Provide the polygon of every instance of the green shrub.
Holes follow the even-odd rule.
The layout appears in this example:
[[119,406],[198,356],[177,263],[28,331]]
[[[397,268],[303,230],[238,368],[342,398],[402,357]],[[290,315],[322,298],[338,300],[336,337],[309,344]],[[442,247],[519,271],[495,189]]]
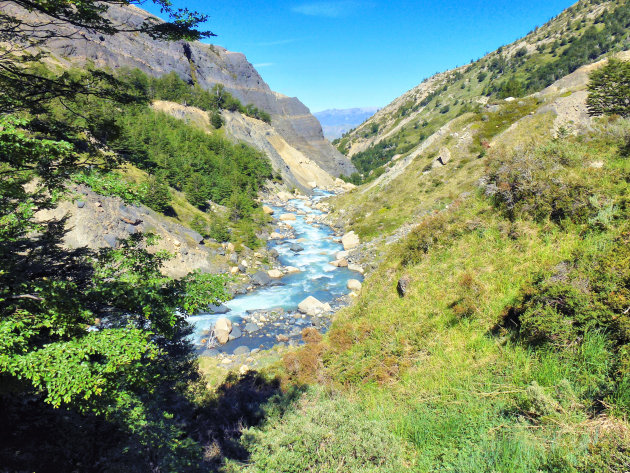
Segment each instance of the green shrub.
[[621,61],[611,58],[605,66],[600,69],[593,71],[590,75],[588,87],[589,93],[587,100],[587,107],[591,115],[610,115],[615,114],[624,117],[630,116],[630,62]]
[[155,210],[163,213],[168,210],[171,206],[172,195],[171,195],[168,184],[164,175],[159,176],[150,176],[143,185],[144,192],[141,196],[142,203]]
[[591,195],[592,191],[583,180],[569,170],[582,165],[579,153],[569,145],[558,142],[553,142],[547,145],[517,151],[508,156],[502,155],[490,162],[489,172],[482,181],[485,194],[492,199],[493,203],[511,219],[522,218],[530,218],[537,221],[549,220],[559,223],[566,219],[579,223],[583,223],[593,216],[595,210],[592,205]]
[[143,203],[144,195],[146,191],[146,187],[125,180],[120,174],[113,172],[88,171],[86,172],[77,173],[72,176],[73,181],[78,184],[84,184],[89,187],[98,194],[105,196],[118,196],[125,202],[129,204],[138,204]]
[[360,406],[342,398],[319,392],[311,392],[304,397],[295,409],[284,413],[272,411],[265,425],[259,428],[250,428],[244,432],[242,443],[250,452],[250,464],[242,471],[251,472],[287,473],[292,472],[375,472],[399,472],[404,470],[402,460],[403,452],[399,440],[390,433],[384,423],[367,418],[364,411]]

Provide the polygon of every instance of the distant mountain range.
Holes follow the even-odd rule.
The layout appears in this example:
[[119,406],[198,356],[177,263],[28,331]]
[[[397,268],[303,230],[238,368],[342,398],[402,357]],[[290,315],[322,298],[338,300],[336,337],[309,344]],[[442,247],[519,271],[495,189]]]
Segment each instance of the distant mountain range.
[[324,135],[328,140],[333,140],[342,136],[345,132],[350,130],[361,124],[380,109],[377,107],[365,107],[361,108],[339,109],[331,109],[318,112],[313,114],[321,123]]

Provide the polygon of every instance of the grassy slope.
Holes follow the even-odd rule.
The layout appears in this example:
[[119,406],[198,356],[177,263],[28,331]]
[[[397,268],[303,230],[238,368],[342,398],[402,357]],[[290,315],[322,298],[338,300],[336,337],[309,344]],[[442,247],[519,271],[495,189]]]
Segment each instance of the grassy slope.
[[[627,222],[627,213],[619,212],[603,230],[593,230],[591,223],[536,221],[526,215],[510,219],[479,190],[478,181],[497,160],[504,160],[516,150],[547,143],[565,178],[603,201],[617,202],[617,209],[627,208],[630,162],[621,153],[630,128],[628,121],[601,121],[593,135],[552,139],[553,113],[535,113],[557,95],[545,99],[535,98],[503,104],[496,112],[464,115],[451,124],[451,129],[393,179],[361,187],[332,201],[335,218],[360,234],[376,259],[356,304],[340,313],[325,340],[285,356],[282,372],[290,384],[319,383],[360,407],[364,428],[392,432],[403,450],[389,450],[385,439],[383,448],[398,467],[387,464],[369,471],[538,472],[627,471],[630,435],[624,391],[613,380],[621,367],[609,340],[600,332],[589,332],[573,346],[537,346],[525,343],[506,328],[496,328],[510,308],[518,306],[541,274],[550,277],[561,263],[607,252]],[[272,409],[267,424],[250,431],[257,442],[248,471],[337,471],[338,451],[331,447],[314,459],[309,454],[322,438],[308,440],[299,436],[300,428],[320,428]],[[323,408],[340,410],[338,416],[352,416],[353,408],[319,397],[317,389],[291,408],[307,415]],[[287,436],[294,433],[293,442],[307,443],[301,460],[286,460]],[[452,160],[445,166],[431,166],[438,150],[446,144],[452,150]],[[403,275],[411,279],[410,292],[404,299],[397,296],[396,283]],[[323,433],[330,442],[350,442],[330,428]],[[419,241],[429,241],[427,253],[409,250]],[[480,137],[492,144],[488,152],[479,153]],[[597,279],[602,273],[584,273],[583,278]],[[340,471],[363,471],[355,467]],[[590,164],[602,161],[602,168]],[[229,466],[240,472],[242,466]]]
[[[598,2],[580,1],[543,26],[529,33],[526,37],[487,55],[471,64],[443,73],[437,74],[403,95],[335,143],[341,151],[358,159],[357,153],[382,141],[390,144],[389,158],[396,154],[407,155],[418,145],[448,121],[468,111],[477,111],[485,102],[494,103],[499,99],[500,92],[496,90],[503,82],[513,78],[525,86],[535,70],[562,58],[564,51],[569,48],[572,42],[579,38],[592,26],[601,29],[602,23],[595,24],[595,19],[607,9],[612,10],[625,2],[618,1]],[[613,50],[628,49],[627,32],[625,37],[616,41]],[[530,93],[540,89],[539,85],[525,92]],[[528,52],[521,56],[523,48]]]

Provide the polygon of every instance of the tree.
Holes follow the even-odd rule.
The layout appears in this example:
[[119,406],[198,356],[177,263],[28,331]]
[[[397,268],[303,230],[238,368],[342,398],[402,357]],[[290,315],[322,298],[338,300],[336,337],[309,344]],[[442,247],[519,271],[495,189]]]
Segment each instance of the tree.
[[588,90],[587,107],[590,115],[607,115],[616,114],[625,117],[630,116],[630,62],[622,61],[612,58],[610,58],[607,64],[603,67],[592,72],[589,79]]
[[[202,307],[228,299],[223,276],[192,274],[178,280],[164,276],[160,269],[170,255],[148,250],[156,237],[138,234],[101,251],[69,250],[62,245],[66,220],[43,220],[34,218],[39,210],[52,208],[64,196],[70,175],[89,167],[106,170],[116,165],[115,155],[103,151],[99,139],[106,141],[116,134],[116,118],[120,105],[145,100],[142,94],[129,94],[123,83],[102,70],[51,72],[42,67],[37,47],[59,34],[55,26],[67,24],[108,35],[129,30],[164,39],[198,39],[212,34],[194,29],[205,17],[194,12],[173,9],[168,0],[153,0],[173,21],[162,23],[149,18],[137,27],[113,24],[105,15],[109,6],[141,3],[134,1],[57,0],[16,0],[5,3],[40,14],[37,21],[26,22],[4,10],[0,15],[0,222],[0,398],[3,420],[8,404],[19,413],[37,409],[55,421],[64,420],[41,406],[54,406],[76,420],[75,430],[85,437],[81,424],[92,418],[94,426],[106,423],[117,434],[110,441],[112,457],[120,467],[130,455],[145,464],[132,470],[189,471],[202,459],[197,444],[184,434],[184,424],[173,412],[186,401],[187,383],[196,377],[194,353],[188,340],[191,329],[185,318]],[[84,452],[80,464],[44,465],[50,471],[96,471],[99,455]],[[0,464],[13,471],[36,471],[18,455],[0,448]],[[0,446],[16,432],[0,428]],[[137,76],[139,89],[147,85]],[[118,471],[132,471],[128,464]]]

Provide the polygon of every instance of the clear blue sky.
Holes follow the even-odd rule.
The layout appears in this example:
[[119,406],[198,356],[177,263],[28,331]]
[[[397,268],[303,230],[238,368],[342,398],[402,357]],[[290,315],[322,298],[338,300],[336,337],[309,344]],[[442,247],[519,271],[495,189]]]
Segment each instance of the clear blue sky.
[[314,112],[330,108],[344,108],[385,105],[432,74],[464,64],[520,37],[573,4],[574,0],[468,0],[464,1],[362,0],[299,1],[281,0],[216,0],[209,2],[198,0],[172,0],[176,7],[185,7],[211,15],[204,27],[218,35],[209,41],[233,51],[243,52],[273,90],[291,96],[296,96]]

